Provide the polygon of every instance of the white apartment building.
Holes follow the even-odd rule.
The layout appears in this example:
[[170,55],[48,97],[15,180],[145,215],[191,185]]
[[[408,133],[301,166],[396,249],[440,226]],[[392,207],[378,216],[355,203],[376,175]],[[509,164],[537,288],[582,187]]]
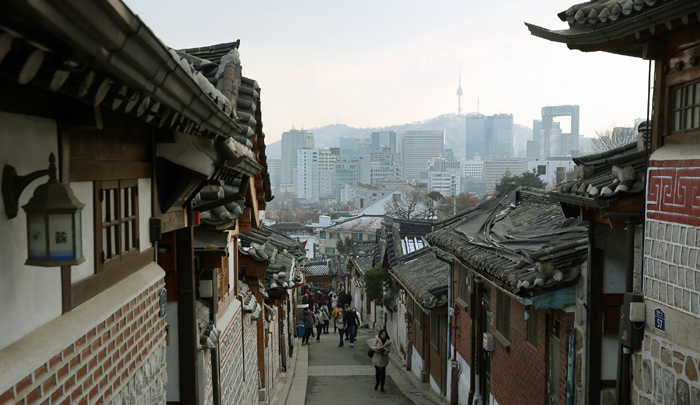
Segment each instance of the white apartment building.
[[319,170],[328,170],[332,171],[334,163],[339,161],[340,156],[332,153],[330,150],[319,150]]
[[461,174],[462,178],[470,177],[478,180],[482,180],[483,178],[484,163],[478,153],[475,153],[472,159],[460,162]]
[[427,171],[428,188],[433,191],[439,192],[444,196],[456,196],[460,194],[460,169],[449,169],[442,171]]
[[319,163],[319,151],[311,149],[301,149],[297,151],[297,179],[295,187],[296,198],[304,199],[315,202],[319,201],[320,180]]
[[269,158],[268,160],[267,158],[269,178],[270,177],[271,188],[274,192],[278,191],[281,183],[280,171],[281,167],[281,159],[273,159]]

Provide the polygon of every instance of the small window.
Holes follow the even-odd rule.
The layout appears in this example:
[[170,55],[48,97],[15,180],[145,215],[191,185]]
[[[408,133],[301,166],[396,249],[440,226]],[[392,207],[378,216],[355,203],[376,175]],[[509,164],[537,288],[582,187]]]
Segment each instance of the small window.
[[673,110],[673,122],[672,133],[681,133],[694,130],[700,128],[700,82],[696,82],[673,88],[672,100]]
[[325,231],[321,231],[320,234],[320,238],[322,239],[326,239],[326,233]]
[[537,311],[533,306],[529,306],[529,317],[527,321],[527,342],[531,344],[537,348],[538,342],[537,340],[538,336],[538,320]]
[[393,201],[398,202],[402,201],[401,200],[401,194],[393,194],[392,197]]
[[496,328],[500,335],[507,340],[510,340],[510,297],[505,293],[499,290],[497,292],[497,303],[496,324]]
[[329,236],[330,236],[330,239],[337,239],[339,238],[339,234],[337,233],[333,233],[331,232]]
[[139,241],[138,180],[99,181],[95,182],[95,218],[100,218],[95,224],[96,269],[98,273],[103,271],[135,256],[140,252]]
[[352,239],[355,240],[361,240],[362,238],[362,234],[358,233],[352,233]]
[[335,250],[337,249],[328,247],[326,249],[326,253],[329,254],[335,254]]

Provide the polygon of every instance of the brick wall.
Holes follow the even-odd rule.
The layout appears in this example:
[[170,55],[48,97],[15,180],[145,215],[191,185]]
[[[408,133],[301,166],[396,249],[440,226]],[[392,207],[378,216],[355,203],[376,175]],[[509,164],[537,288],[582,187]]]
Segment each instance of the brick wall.
[[218,326],[222,332],[220,343],[221,358],[222,400],[222,404],[241,404],[243,399],[243,359],[242,336],[242,316],[240,303],[238,300],[234,300],[227,310]]
[[243,319],[243,337],[244,341],[243,354],[244,368],[243,398],[242,404],[257,404],[258,398],[259,379],[257,345],[257,321],[252,319],[251,314],[244,314]]
[[[549,338],[546,322],[546,314],[551,314],[561,322],[559,361],[560,368],[556,371],[559,375],[559,403],[563,405],[566,401],[567,353],[569,336],[573,331],[573,315],[560,310],[538,310],[538,341],[535,346],[527,342],[527,322],[524,318],[525,307],[515,300],[511,300],[510,307],[510,346],[506,348],[496,339],[491,365],[491,393],[500,405],[534,405],[544,403],[547,398],[548,377],[550,372],[547,357]],[[496,322],[497,294],[491,294],[491,309],[494,314],[493,325],[488,327],[490,332],[496,334]]]
[[203,365],[205,389],[204,390],[204,405],[213,405],[213,398],[212,375],[211,350],[204,350],[199,352],[202,357],[203,355],[203,359],[204,367]]
[[131,403],[165,404],[165,387],[167,380],[165,350],[165,321],[159,317],[158,295],[165,282],[161,279],[156,283],[147,287],[134,298],[110,314],[96,326],[17,383],[0,395],[0,404],[32,404],[36,403],[59,404],[83,404],[92,403],[113,404]]

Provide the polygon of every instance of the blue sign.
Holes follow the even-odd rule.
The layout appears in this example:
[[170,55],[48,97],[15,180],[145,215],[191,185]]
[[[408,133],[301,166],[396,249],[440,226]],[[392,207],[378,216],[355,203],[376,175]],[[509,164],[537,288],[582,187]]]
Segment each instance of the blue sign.
[[660,308],[655,308],[654,311],[654,328],[664,333],[665,333],[665,315],[664,311]]
[[165,317],[167,312],[167,291],[164,287],[160,293],[159,302],[159,306],[160,312],[159,314],[161,318]]

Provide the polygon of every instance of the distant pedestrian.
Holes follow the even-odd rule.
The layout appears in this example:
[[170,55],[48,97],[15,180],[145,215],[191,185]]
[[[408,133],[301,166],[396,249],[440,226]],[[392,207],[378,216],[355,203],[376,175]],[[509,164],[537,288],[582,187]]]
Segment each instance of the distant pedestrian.
[[385,384],[386,368],[389,362],[389,354],[391,350],[391,346],[392,342],[389,338],[386,330],[383,328],[375,338],[370,347],[374,352],[372,359],[372,363],[375,367],[376,384],[374,388],[376,391],[381,384],[381,392],[385,392],[384,387]]
[[323,320],[323,327],[322,332],[323,330],[324,334],[329,334],[329,330],[330,312],[326,301],[324,301],[321,307],[321,309]]
[[339,347],[340,347],[344,346],[343,337],[343,336],[346,332],[345,316],[344,311],[340,310],[339,309],[336,319],[336,326],[337,326],[340,338]]
[[320,308],[317,307],[315,311],[315,318],[316,334],[317,334],[316,338],[317,342],[321,342],[321,335],[323,331],[324,323],[323,318],[323,314]]
[[346,296],[346,302],[344,304],[348,306],[352,306],[353,304],[353,300],[352,295],[351,293],[347,293]]
[[338,307],[338,296],[335,294],[333,294],[331,298],[331,301],[332,309],[336,309],[334,308]]
[[304,326],[304,335],[302,339],[302,346],[309,345],[309,339],[313,329],[314,323],[314,317],[307,307],[303,309],[302,319]]
[[337,333],[338,327],[339,327],[338,324],[337,320],[338,318],[338,314],[342,314],[342,309],[338,307],[334,308],[332,313],[333,317],[334,327],[334,334]]
[[349,333],[350,347],[354,347],[354,343],[359,323],[359,318],[354,307],[345,312],[345,320],[347,328],[346,333]]
[[344,309],[346,306],[346,294],[344,290],[339,293],[339,300],[338,302],[340,307]]

